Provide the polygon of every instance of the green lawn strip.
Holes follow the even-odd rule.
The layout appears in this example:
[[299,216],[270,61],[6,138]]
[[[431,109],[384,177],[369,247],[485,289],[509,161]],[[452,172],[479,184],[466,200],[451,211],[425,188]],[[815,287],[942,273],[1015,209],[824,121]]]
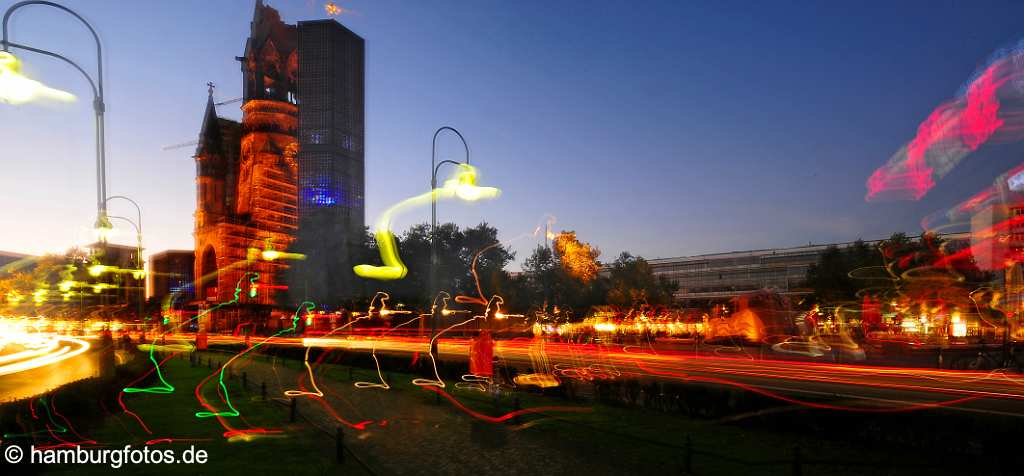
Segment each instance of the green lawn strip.
[[[308,425],[288,423],[288,408],[272,401],[261,401],[257,387],[250,381],[248,389],[243,388],[240,377],[224,380],[241,417],[224,418],[236,429],[261,428],[280,430],[281,434],[259,435],[247,441],[239,439],[232,441],[223,438],[224,428],[213,418],[195,418],[195,411],[203,409],[194,396],[195,386],[214,371],[203,366],[191,367],[187,360],[173,359],[164,365],[165,376],[178,388],[172,395],[136,394],[125,396],[124,400],[130,410],[136,413],[152,431],[152,435],[146,434],[135,419],[123,413],[106,420],[102,426],[88,432],[88,436],[109,448],[121,448],[130,444],[135,449],[143,449],[146,441],[172,437],[176,442],[155,444],[150,449],[175,449],[179,454],[192,445],[209,453],[208,462],[203,465],[125,465],[132,474],[236,474],[244,468],[259,468],[258,474],[286,473],[290,475],[317,474],[343,471],[347,474],[363,474],[360,468],[351,462],[343,466],[335,464],[334,441]],[[66,466],[47,467],[48,473],[109,474],[111,467],[104,465]],[[207,401],[221,403],[216,397],[215,377],[204,386]]]
[[[692,465],[709,470],[720,470],[727,474],[741,468],[756,468],[758,472],[790,474],[792,468],[784,464],[771,464],[763,466],[751,466],[727,460],[732,457],[750,463],[790,461],[795,447],[799,445],[803,461],[867,462],[883,463],[890,455],[905,465],[916,462],[922,464],[929,463],[927,457],[919,452],[897,450],[894,454],[884,455],[875,450],[861,449],[840,441],[814,439],[780,428],[778,432],[747,428],[705,420],[691,419],[681,415],[598,403],[574,402],[530,392],[518,392],[521,408],[548,406],[588,406],[592,411],[585,413],[545,412],[548,417],[523,431],[553,433],[561,439],[585,440],[587,444],[621,450],[628,447],[638,459],[670,459],[682,466],[687,435],[691,438],[694,453]],[[452,392],[465,406],[485,414],[496,414],[492,397],[479,391],[457,389]],[[815,474],[863,474],[864,467],[835,465],[814,465]],[[504,395],[499,402],[499,412],[504,413],[512,410],[512,398]],[[524,415],[520,421],[529,421],[540,416]],[[713,453],[727,458],[700,454],[702,452]]]
[[[927,456],[914,452],[898,451],[888,454],[854,448],[845,442],[814,439],[791,432],[753,429],[653,411],[582,401],[573,402],[561,398],[523,391],[501,395],[496,407],[492,395],[479,391],[455,387],[454,382],[448,382],[447,391],[468,408],[485,415],[500,416],[514,410],[514,398],[518,396],[520,409],[543,407],[586,407],[592,411],[584,413],[550,411],[539,414],[524,414],[519,419],[520,424],[534,422],[522,430],[547,439],[577,442],[582,447],[608,448],[620,451],[627,446],[636,459],[665,461],[667,466],[675,465],[682,466],[686,437],[690,436],[694,450],[693,465],[713,474],[732,474],[741,469],[756,468],[758,472],[766,474],[790,474],[792,469],[788,462],[793,458],[793,447],[800,446],[803,461],[867,462],[880,464],[890,457],[904,465],[929,463]],[[414,375],[390,371],[392,389],[398,390],[414,390],[423,404],[432,404],[435,398],[432,392],[417,387],[410,382]],[[816,474],[862,474],[865,467],[834,465],[813,465]],[[347,379],[347,367],[329,366],[323,373],[324,378]],[[357,369],[353,372],[356,380],[377,377],[374,369]],[[752,466],[728,460],[733,458],[752,463],[762,462],[771,464]],[[702,452],[713,453],[727,458],[699,454]]]
[[[518,395],[521,409],[541,407],[586,407],[592,411],[585,413],[561,413],[527,414],[520,417],[520,424],[534,422],[521,430],[544,440],[569,442],[572,450],[593,452],[597,449],[625,453],[636,460],[661,461],[667,469],[682,467],[686,436],[690,436],[695,453],[692,462],[694,470],[701,474],[735,474],[740,471],[754,471],[760,474],[792,474],[793,447],[800,446],[803,461],[827,461],[880,464],[888,460],[900,462],[899,474],[934,474],[935,464],[924,452],[894,448],[883,450],[862,448],[844,441],[822,440],[780,428],[776,431],[688,418],[682,415],[583,401],[573,401],[526,391],[503,395],[496,409],[491,394],[455,387],[456,380],[446,379],[446,390],[468,408],[486,415],[497,416],[513,411],[513,398]],[[358,381],[379,382],[376,368],[352,367],[339,364],[322,364],[313,368],[318,382],[347,383]],[[407,392],[423,404],[436,405],[435,393],[410,383],[421,375],[384,369],[383,373],[388,380],[392,391]],[[835,475],[860,474],[873,469],[869,466],[854,466],[805,464],[814,474]],[[260,354],[253,357],[257,361],[304,371],[302,361]],[[751,466],[726,459],[733,458],[751,463],[770,462],[775,464]],[[700,454],[701,452],[713,453],[727,458]],[[442,397],[441,405],[452,406]],[[919,470],[912,467],[915,462],[923,467]],[[462,411],[452,407],[453,413]]]

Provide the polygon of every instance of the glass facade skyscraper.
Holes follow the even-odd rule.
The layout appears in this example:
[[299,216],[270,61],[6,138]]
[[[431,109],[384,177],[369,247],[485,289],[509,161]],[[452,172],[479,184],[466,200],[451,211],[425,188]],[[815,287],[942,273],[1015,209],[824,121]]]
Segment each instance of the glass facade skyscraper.
[[296,265],[290,285],[294,295],[328,304],[341,300],[348,296],[353,284],[351,244],[361,240],[364,232],[364,77],[365,51],[363,39],[334,20],[300,21],[297,26],[299,133],[298,171],[299,219],[298,241],[292,246],[295,251],[306,255],[306,259]]

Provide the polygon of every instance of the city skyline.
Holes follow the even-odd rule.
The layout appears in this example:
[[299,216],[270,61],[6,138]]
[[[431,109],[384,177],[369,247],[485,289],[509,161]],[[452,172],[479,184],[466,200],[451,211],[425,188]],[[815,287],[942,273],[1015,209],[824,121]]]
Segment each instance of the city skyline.
[[825,2],[706,0],[514,2],[451,0],[182,0],[174,2],[12,0],[5,5],[0,43],[0,133],[5,211],[0,218],[0,465],[17,474],[140,472],[160,474],[604,474],[1015,474],[1024,464],[1016,445],[1024,404],[1024,75],[1024,2]]
[[[431,133],[443,124],[464,132],[485,183],[503,188],[502,199],[480,205],[440,204],[439,219],[470,227],[483,220],[495,225],[518,254],[516,267],[543,238],[529,236],[548,214],[558,218],[552,230],[570,229],[602,250],[605,263],[625,251],[651,258],[884,237],[895,231],[916,231],[923,216],[956,204],[1003,172],[1019,147],[1000,145],[980,149],[920,202],[864,203],[864,180],[910,137],[932,108],[954,94],[991,53],[1019,39],[1010,20],[1021,7],[979,8],[944,6],[928,10],[925,21],[903,26],[899,19],[916,13],[913,4],[844,13],[841,7],[813,6],[780,19],[767,7],[747,7],[745,17],[725,6],[663,5],[657,10],[622,10],[612,4],[484,8],[452,3],[440,7],[352,2],[337,20],[367,40],[366,213],[368,224],[390,204],[427,189]],[[162,149],[195,139],[202,117],[207,81],[216,82],[218,102],[242,96],[236,57],[244,46],[252,3],[206,6],[186,2],[142,7],[119,4],[74,5],[95,22],[105,46],[108,89],[109,192],[134,197],[143,207],[147,253],[190,247],[195,193],[191,148]],[[0,109],[9,157],[45,156],[47,166],[31,160],[10,164],[4,250],[39,253],[91,242],[92,135],[86,85],[56,61],[28,53],[21,55],[28,73],[49,85],[74,92],[80,101],[62,108],[27,105]],[[10,39],[57,50],[90,65],[88,43],[74,41],[88,34],[53,12],[36,11],[15,15]],[[326,17],[321,4],[270,1],[288,23]],[[148,27],[109,20],[147,8]],[[461,161],[461,144],[444,140],[441,155]],[[429,219],[428,209],[397,223],[400,230]],[[578,24],[562,24],[545,16],[544,7],[559,11],[550,17],[578,17]],[[69,25],[50,37],[41,29],[52,22]],[[240,117],[233,103],[219,108],[221,116]],[[773,42],[758,47],[778,52],[765,58],[750,40]],[[757,35],[776,28],[790,33],[759,39]],[[700,24],[687,20],[697,10],[708,20]],[[124,230],[114,241],[133,242],[134,235]],[[815,46],[802,43],[812,32],[820,38]],[[950,34],[945,29],[971,31],[969,36]],[[885,11],[885,21],[865,29]],[[595,40],[610,31],[607,44]],[[858,45],[854,54],[842,45]]]

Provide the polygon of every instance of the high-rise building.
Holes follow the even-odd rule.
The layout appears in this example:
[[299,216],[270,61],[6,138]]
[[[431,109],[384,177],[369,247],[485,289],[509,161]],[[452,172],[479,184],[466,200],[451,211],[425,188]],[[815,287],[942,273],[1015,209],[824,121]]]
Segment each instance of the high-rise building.
[[299,220],[298,238],[292,249],[307,256],[305,260],[295,263],[289,282],[293,300],[308,299],[326,305],[336,304],[351,295],[354,279],[351,256],[352,244],[363,238],[364,225],[364,40],[334,20],[319,20],[298,22],[298,52],[299,147],[298,158]]

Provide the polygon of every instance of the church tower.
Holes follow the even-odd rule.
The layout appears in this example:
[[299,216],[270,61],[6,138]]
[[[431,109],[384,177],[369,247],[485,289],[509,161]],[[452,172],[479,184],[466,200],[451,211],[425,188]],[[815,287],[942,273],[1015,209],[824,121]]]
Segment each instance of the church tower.
[[[354,243],[360,243],[364,235],[364,40],[334,20],[304,21],[289,25],[283,22],[278,11],[256,0],[250,31],[240,62],[243,82],[242,122],[218,117],[211,87],[195,157],[197,168],[197,207],[195,215],[195,290],[203,310],[237,299],[233,305],[218,309],[205,328],[226,329],[278,307],[290,307],[306,299],[334,308],[353,295],[355,285],[350,253]],[[306,256],[305,260],[282,259],[283,253]],[[257,281],[250,286],[249,278],[258,275]],[[236,285],[243,287],[236,298]]]
[[241,285],[236,304],[217,311],[204,326],[213,330],[229,329],[238,324],[243,310],[269,313],[286,287],[282,282],[287,263],[268,251],[286,252],[294,240],[298,224],[297,193],[297,108],[295,103],[296,67],[295,28],[282,22],[277,11],[257,1],[244,56],[236,58],[241,62],[244,94],[241,123],[218,117],[212,97],[212,84],[195,158],[197,165],[197,208],[195,216],[195,271],[197,296],[207,308],[236,299],[236,286]]

